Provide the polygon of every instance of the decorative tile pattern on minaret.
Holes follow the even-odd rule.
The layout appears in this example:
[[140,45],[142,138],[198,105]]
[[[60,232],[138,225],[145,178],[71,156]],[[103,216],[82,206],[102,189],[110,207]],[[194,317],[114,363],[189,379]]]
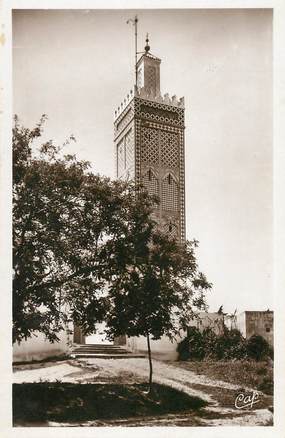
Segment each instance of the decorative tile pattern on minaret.
[[115,112],[114,131],[114,136],[116,163],[116,177],[135,179],[136,183],[143,183],[150,193],[158,195],[160,199],[160,204],[155,210],[155,216],[162,230],[181,241],[185,242],[185,183],[184,166],[185,162],[184,153],[184,99],[177,100],[175,95],[171,99],[167,93],[162,97],[160,93],[160,66],[161,60],[149,53],[149,45],[137,63],[137,71],[138,83]]

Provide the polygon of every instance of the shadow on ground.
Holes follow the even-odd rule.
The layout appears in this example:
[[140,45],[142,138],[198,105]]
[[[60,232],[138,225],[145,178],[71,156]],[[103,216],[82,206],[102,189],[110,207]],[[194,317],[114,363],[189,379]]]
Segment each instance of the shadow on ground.
[[43,382],[41,383],[25,383],[13,385],[13,426],[21,426],[27,423],[35,423],[64,422],[79,422],[84,421],[116,419],[120,420],[132,417],[141,417],[193,411],[197,414],[198,410],[207,405],[205,401],[197,397],[193,397],[172,388],[154,383],[152,393],[148,395],[146,386],[139,384],[131,385],[97,384],[80,384],[53,382]]

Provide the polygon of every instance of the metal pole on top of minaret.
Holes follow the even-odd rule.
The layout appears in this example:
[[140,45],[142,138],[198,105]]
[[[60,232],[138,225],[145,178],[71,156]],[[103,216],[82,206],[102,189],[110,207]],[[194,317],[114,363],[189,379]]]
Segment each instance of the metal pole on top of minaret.
[[132,23],[135,27],[135,84],[137,88],[137,75],[138,77],[137,70],[137,53],[138,55],[137,46],[137,27],[138,19],[136,15],[134,19],[129,19],[127,20],[127,24]]

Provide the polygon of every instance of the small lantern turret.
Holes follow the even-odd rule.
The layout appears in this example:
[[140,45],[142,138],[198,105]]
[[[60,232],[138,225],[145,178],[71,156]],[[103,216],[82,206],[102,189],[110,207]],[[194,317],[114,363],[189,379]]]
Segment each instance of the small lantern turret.
[[155,96],[160,96],[160,66],[161,60],[155,56],[150,53],[149,36],[147,33],[146,40],[146,44],[144,50],[145,50],[141,57],[137,63],[137,88],[144,88],[144,91]]

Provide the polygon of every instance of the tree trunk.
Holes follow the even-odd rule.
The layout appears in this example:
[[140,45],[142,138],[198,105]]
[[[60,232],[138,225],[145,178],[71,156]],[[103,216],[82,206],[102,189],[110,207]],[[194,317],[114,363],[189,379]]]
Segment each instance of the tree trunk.
[[150,340],[149,333],[147,333],[147,344],[148,350],[149,368],[149,394],[152,393],[152,376],[153,372],[152,361],[151,355]]

